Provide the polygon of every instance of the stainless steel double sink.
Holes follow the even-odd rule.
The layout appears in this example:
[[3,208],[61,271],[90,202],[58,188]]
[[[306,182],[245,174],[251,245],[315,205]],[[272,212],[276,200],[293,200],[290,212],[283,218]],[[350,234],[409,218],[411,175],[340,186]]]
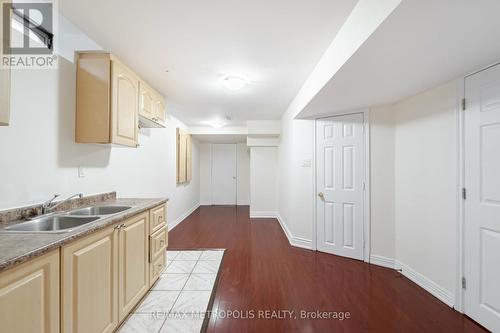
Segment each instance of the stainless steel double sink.
[[35,218],[28,221],[15,224],[0,230],[0,233],[58,233],[69,232],[77,228],[111,215],[113,215],[133,208],[129,206],[107,205],[105,206],[94,206],[72,210],[72,211],[61,213],[55,213]]

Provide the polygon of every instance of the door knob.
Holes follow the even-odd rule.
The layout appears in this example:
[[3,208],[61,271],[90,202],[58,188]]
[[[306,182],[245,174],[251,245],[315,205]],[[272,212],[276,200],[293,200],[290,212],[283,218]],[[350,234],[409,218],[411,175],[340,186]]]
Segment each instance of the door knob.
[[320,198],[324,199],[324,193],[323,192],[319,192],[318,195]]

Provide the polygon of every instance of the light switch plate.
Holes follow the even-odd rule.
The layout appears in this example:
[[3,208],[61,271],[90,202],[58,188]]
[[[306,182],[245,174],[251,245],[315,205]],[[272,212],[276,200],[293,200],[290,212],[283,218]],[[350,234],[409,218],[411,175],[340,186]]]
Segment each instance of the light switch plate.
[[83,167],[81,166],[79,166],[78,169],[78,177],[80,178],[84,178],[85,176],[85,172]]

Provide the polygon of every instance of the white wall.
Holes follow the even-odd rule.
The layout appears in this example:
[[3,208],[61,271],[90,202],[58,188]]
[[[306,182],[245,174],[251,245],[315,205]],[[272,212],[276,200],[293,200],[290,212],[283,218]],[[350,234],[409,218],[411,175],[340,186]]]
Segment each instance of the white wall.
[[371,165],[370,176],[371,204],[370,206],[371,214],[371,235],[370,250],[371,256],[380,256],[386,258],[395,259],[395,217],[394,196],[395,186],[394,182],[395,164],[395,128],[394,111],[392,107],[379,107],[370,110],[370,161]]
[[250,217],[275,217],[278,210],[277,188],[278,182],[277,177],[278,155],[278,151],[277,147],[250,147]]
[[[287,111],[282,118],[281,143],[279,149],[279,169],[278,173],[279,183],[278,190],[279,196],[279,214],[281,219],[289,233],[289,237],[293,238],[295,241],[305,247],[311,247],[313,238],[314,196],[314,121],[312,120],[294,120],[292,111]],[[304,162],[311,162],[310,166],[304,166]]]
[[[249,152],[245,143],[237,143],[237,205],[249,205],[250,201],[250,165]],[[212,205],[212,143],[200,143],[200,161],[199,165],[200,185],[200,203],[203,205]]]
[[[139,138],[140,145],[139,149],[86,144],[75,144],[74,139],[75,97],[75,65],[68,59],[75,49],[94,49],[98,47],[85,36],[72,27],[69,34],[62,31],[61,43],[66,57],[60,57],[59,70],[20,70],[12,72],[11,126],[0,128],[0,155],[2,159],[0,166],[0,209],[22,206],[41,202],[48,199],[55,193],[67,195],[79,192],[86,194],[116,190],[119,197],[170,197],[168,213],[170,226],[199,202],[198,144],[193,142],[193,181],[187,185],[177,186],[175,178],[176,172],[176,158],[175,127],[185,127],[182,123],[174,119],[168,120],[166,129],[142,129]],[[78,166],[84,167],[85,178],[78,178]]]
[[237,205],[250,205],[250,151],[245,143],[238,143],[237,146]]
[[[402,101],[392,106],[374,108],[370,109],[371,185],[371,255],[388,259],[387,264],[395,263],[403,265],[403,273],[419,283],[448,304],[452,304],[457,280],[456,264],[457,242],[456,233],[457,219],[458,167],[457,146],[457,81],[453,81]],[[305,159],[313,159],[314,143],[314,120],[295,120],[289,110],[282,118],[282,133],[279,151],[279,215],[292,244],[305,247],[312,245],[314,216],[314,168],[303,167]]]
[[395,248],[397,260],[423,275],[451,293],[456,289],[456,260],[457,246],[456,242],[457,214],[458,173],[457,104],[458,99],[457,82],[453,81],[407,99],[395,105],[396,126],[395,134]]

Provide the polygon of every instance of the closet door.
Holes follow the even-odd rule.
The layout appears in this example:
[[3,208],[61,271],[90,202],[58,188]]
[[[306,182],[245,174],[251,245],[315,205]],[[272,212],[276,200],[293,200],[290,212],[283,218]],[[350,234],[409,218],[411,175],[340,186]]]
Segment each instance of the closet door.
[[236,177],[237,164],[236,153],[236,144],[212,144],[212,203],[215,205],[236,205],[236,192],[237,186]]

